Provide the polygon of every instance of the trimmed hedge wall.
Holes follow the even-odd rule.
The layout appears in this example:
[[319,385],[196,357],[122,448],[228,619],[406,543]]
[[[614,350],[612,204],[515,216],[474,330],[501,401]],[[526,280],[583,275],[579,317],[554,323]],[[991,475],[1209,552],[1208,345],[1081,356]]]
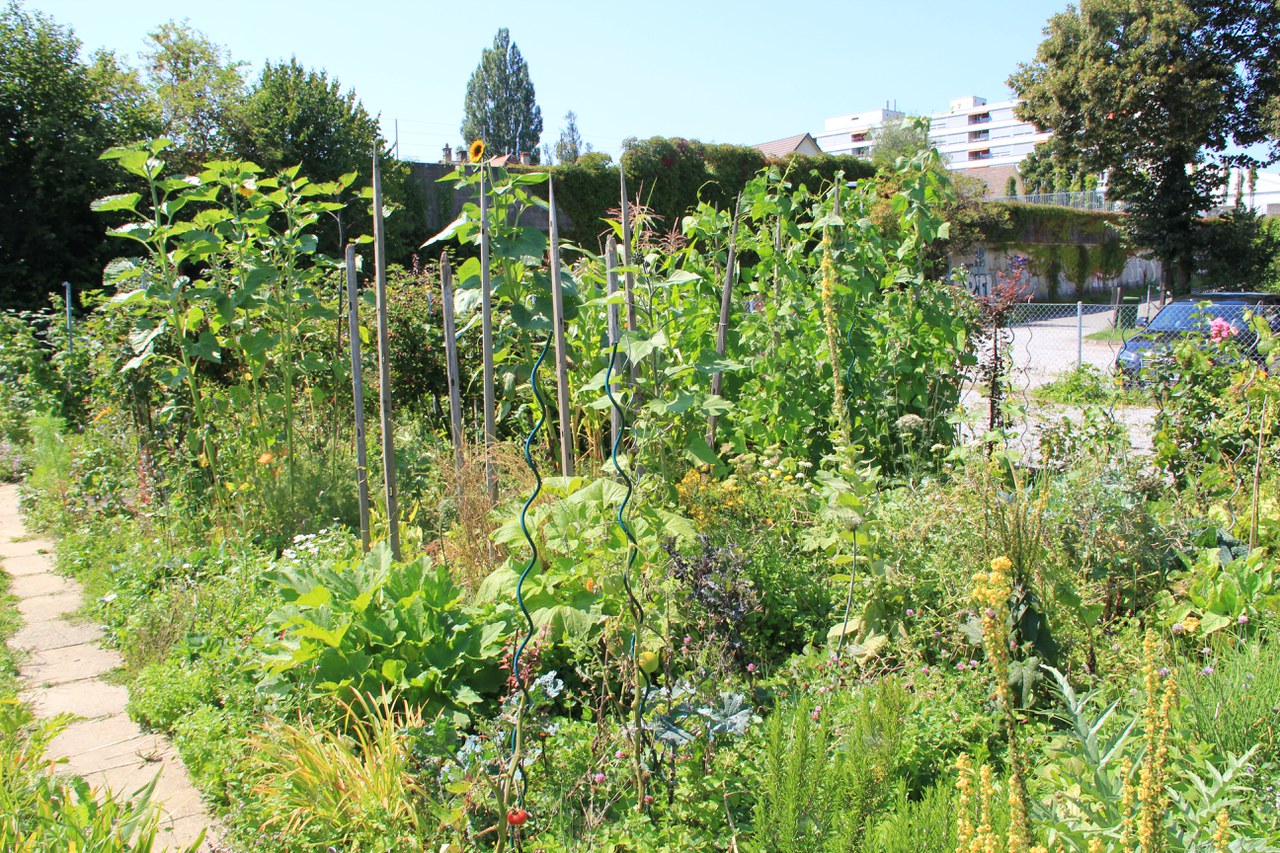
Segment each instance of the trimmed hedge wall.
[[[722,207],[730,207],[747,182],[764,167],[774,163],[790,170],[798,183],[806,180],[815,172],[826,181],[842,170],[849,181],[873,176],[876,170],[869,161],[847,156],[814,156],[796,155],[774,159],[767,158],[757,149],[748,146],[705,144],[694,140],[657,137],[646,140],[627,139],[620,165],[626,172],[629,195],[654,211],[663,230],[679,227],[681,218],[701,200]],[[556,182],[558,206],[571,220],[571,227],[561,229],[564,236],[593,251],[601,246],[606,227],[602,220],[619,206],[619,167],[601,153],[588,153],[575,162],[549,168]],[[546,171],[546,167],[527,167],[532,170]],[[536,190],[545,197],[545,187]]]

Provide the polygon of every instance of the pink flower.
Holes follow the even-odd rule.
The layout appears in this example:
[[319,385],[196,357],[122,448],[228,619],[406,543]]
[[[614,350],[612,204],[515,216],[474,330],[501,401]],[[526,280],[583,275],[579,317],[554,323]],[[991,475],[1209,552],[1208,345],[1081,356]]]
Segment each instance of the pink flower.
[[1210,324],[1210,340],[1215,343],[1221,343],[1226,340],[1236,336],[1239,332],[1230,321],[1220,317],[1215,317]]
[[748,663],[745,669],[749,672],[754,672],[757,668],[754,663]]
[[605,774],[601,772],[596,772],[592,778],[595,785],[603,785],[606,780]]

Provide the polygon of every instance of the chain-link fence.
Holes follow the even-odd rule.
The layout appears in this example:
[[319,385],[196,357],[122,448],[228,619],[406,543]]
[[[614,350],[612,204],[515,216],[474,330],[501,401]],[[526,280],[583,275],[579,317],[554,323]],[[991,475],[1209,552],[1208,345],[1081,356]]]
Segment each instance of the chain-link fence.
[[1015,387],[1031,388],[1087,365],[1105,372],[1117,371],[1136,379],[1144,361],[1190,336],[1210,342],[1231,339],[1244,357],[1259,359],[1264,363],[1277,355],[1258,353],[1259,336],[1250,319],[1259,316],[1274,333],[1280,334],[1280,300],[1275,304],[1260,304],[1241,301],[1212,302],[1176,301],[1163,306],[1134,299],[1115,305],[1090,305],[1082,303],[1033,303],[1013,306],[1005,336],[1009,366]]

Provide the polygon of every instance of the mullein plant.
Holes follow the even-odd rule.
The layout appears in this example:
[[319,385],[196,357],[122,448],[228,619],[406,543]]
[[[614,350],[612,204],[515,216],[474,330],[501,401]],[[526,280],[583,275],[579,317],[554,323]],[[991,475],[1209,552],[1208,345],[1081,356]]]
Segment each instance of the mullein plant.
[[974,774],[971,759],[963,754],[958,761],[960,803],[957,853],[992,853],[1003,850],[1013,853],[1048,853],[1043,847],[1032,847],[1026,796],[1026,786],[1013,693],[1008,683],[1010,652],[1007,626],[1009,617],[1009,599],[1012,593],[1012,561],[1003,555],[991,560],[990,571],[978,571],[973,576],[973,600],[981,616],[984,649],[995,683],[995,699],[1003,710],[1008,748],[1009,777],[1007,781],[1007,802],[1009,810],[1009,826],[1004,838],[993,829],[990,818],[995,792],[991,769],[984,764],[977,773],[977,793],[978,824],[974,826],[971,811],[975,804]]

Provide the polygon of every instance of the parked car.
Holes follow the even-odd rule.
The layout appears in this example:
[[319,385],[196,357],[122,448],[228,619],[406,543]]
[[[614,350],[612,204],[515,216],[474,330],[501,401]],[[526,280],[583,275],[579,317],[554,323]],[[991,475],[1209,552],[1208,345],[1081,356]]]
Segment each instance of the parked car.
[[1280,333],[1280,294],[1248,292],[1200,292],[1178,297],[1168,303],[1146,324],[1125,341],[1116,358],[1116,368],[1124,378],[1137,379],[1145,361],[1169,349],[1176,341],[1189,335],[1199,335],[1208,341],[1216,321],[1222,330],[1223,323],[1230,324],[1228,334],[1236,338],[1243,351],[1261,360],[1256,348],[1257,337],[1245,319],[1246,312],[1265,315],[1273,332]]

